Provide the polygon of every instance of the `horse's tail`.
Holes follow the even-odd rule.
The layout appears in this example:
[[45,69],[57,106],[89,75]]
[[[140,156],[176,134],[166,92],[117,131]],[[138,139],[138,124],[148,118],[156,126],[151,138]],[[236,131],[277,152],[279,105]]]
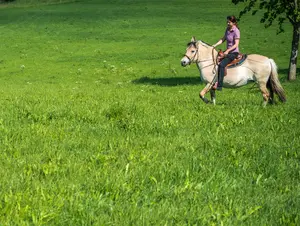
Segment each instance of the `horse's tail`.
[[272,90],[277,94],[281,102],[286,102],[286,98],[284,90],[279,80],[277,70],[277,66],[273,59],[269,59],[271,67],[271,72],[269,80],[270,80]]

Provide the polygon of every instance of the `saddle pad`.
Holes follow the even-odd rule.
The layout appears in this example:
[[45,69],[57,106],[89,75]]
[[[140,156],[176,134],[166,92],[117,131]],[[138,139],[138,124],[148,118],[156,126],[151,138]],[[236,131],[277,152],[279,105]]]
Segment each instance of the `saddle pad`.
[[241,59],[237,60],[239,61],[235,60],[228,65],[227,68],[233,68],[238,66],[242,64],[243,64],[247,57],[247,54],[243,54]]

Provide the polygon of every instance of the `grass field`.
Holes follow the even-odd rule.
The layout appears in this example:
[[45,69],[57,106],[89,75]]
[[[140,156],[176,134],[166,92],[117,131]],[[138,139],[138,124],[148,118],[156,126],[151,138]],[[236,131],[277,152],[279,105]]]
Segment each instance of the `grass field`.
[[227,89],[217,93],[217,106],[206,105],[198,98],[198,93],[205,85],[200,82],[199,73],[195,65],[185,68],[180,67],[180,60],[192,36],[212,44],[222,36],[226,25],[226,15],[238,13],[240,9],[226,0],[205,1],[201,0],[153,0],[149,1],[135,0],[90,0],[59,4],[34,4],[31,0],[3,5],[0,9],[0,27],[1,33],[0,54],[0,225],[300,225],[300,102],[299,79],[294,82],[286,81],[290,53],[292,28],[287,23],[285,33],[276,36],[276,26],[266,29],[259,23],[260,17],[245,16],[239,25],[242,33],[241,51],[245,53],[258,53],[273,58],[278,64],[280,77],[287,94],[287,104],[279,103],[262,108],[262,96],[252,83],[240,89]]

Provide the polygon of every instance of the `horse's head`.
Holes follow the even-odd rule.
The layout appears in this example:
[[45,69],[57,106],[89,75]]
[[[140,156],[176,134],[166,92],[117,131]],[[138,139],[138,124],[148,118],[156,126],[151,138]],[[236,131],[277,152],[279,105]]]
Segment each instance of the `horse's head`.
[[181,65],[185,67],[186,66],[194,62],[196,62],[197,58],[198,48],[198,44],[195,38],[196,37],[192,37],[191,42],[188,43],[187,46],[186,52],[184,56],[181,60]]
[[181,64],[182,66],[186,66],[192,63],[196,63],[195,62],[199,63],[211,60],[213,60],[217,52],[214,47],[209,44],[205,42],[200,40],[198,42],[193,36],[191,42],[188,43],[185,55],[184,56],[181,60]]

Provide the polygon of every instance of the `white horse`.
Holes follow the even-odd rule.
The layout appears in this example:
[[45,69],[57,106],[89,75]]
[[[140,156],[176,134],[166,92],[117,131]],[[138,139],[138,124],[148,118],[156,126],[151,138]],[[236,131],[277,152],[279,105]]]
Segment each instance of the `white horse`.
[[[250,54],[241,65],[227,69],[227,74],[224,78],[224,88],[234,88],[244,86],[250,81],[257,82],[263,96],[263,106],[266,106],[268,102],[273,103],[274,99],[274,93],[276,93],[282,103],[286,101],[284,90],[279,81],[277,71],[277,66],[273,59],[257,54]],[[205,103],[209,103],[209,100],[205,96],[206,92],[210,92],[212,102],[214,105],[216,101],[215,94],[215,90],[213,89],[213,85],[217,78],[217,57],[218,53],[214,47],[202,41],[198,41],[193,37],[186,50],[186,53],[181,60],[181,65],[186,66],[192,63],[196,63],[199,70],[201,78],[206,84],[205,88],[199,92],[199,96]]]

